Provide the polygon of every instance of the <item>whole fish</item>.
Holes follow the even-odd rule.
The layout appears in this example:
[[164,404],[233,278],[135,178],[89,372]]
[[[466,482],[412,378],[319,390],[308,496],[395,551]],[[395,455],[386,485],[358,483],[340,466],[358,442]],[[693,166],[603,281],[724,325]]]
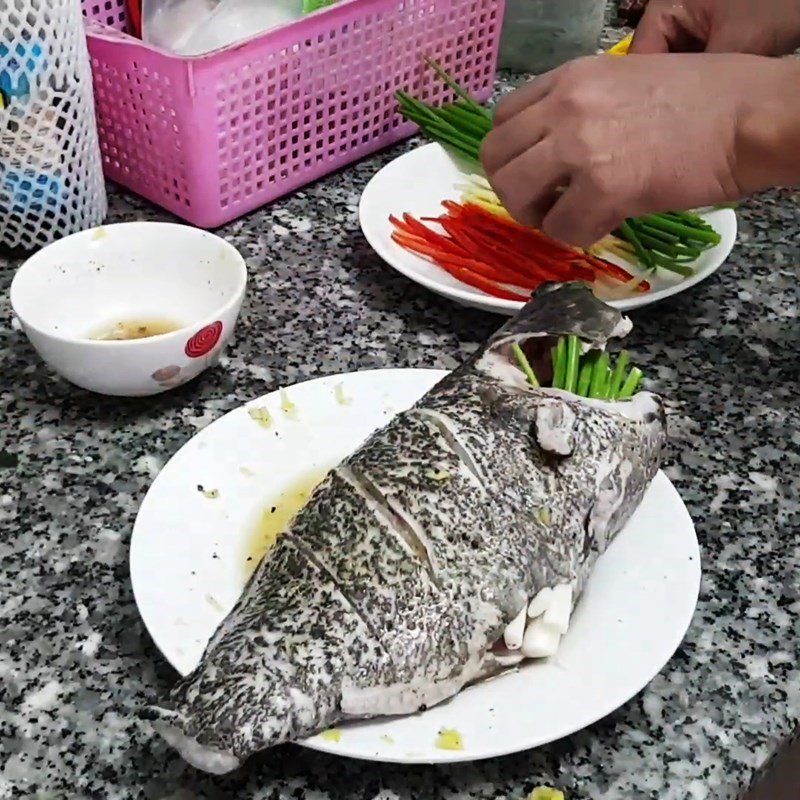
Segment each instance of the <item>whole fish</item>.
[[[326,478],[259,565],[234,609],[214,633],[196,670],[176,685],[164,706],[151,710],[154,728],[192,764],[212,773],[230,772],[256,751],[313,734],[343,720],[415,712],[450,698],[468,684],[516,664],[526,654],[543,655],[567,628],[569,615],[597,559],[633,513],[658,468],[665,439],[665,419],[660,399],[644,391],[625,401],[588,400],[556,389],[531,387],[512,354],[512,344],[521,346],[544,386],[553,379],[549,353],[558,336],[575,334],[588,349],[603,349],[611,338],[627,335],[631,323],[578,284],[543,286],[525,307],[464,364],[369,439]],[[526,626],[526,611],[546,624]]]

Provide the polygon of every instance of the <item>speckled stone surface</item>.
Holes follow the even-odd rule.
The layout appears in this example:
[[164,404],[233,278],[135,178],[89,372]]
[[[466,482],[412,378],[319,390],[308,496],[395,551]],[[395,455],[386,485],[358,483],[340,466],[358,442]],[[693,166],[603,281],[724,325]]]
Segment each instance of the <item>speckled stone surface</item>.
[[[149,640],[133,603],[127,565],[130,534],[138,506],[161,465],[199,429],[249,398],[314,375],[385,366],[454,367],[501,319],[449,304],[391,271],[372,252],[360,234],[355,208],[368,178],[406,145],[337,174],[222,230],[247,258],[251,282],[237,335],[222,363],[195,383],[156,398],[132,401],[101,399],[67,385],[42,365],[11,317],[7,291],[16,263],[0,260],[0,483],[0,798],[190,799],[195,798],[281,798],[391,800],[519,798],[540,782],[561,786],[572,800],[737,798],[771,757],[795,736],[800,722],[800,361],[800,274],[800,192],[773,192],[742,207],[740,239],[729,261],[712,279],[683,295],[636,313],[629,347],[669,401],[672,445],[668,468],[695,520],[703,551],[704,575],[700,603],[688,636],[666,668],[635,699],[593,727],[545,748],[487,762],[443,768],[366,765],[286,746],[259,758],[232,777],[212,778],[190,769],[137,721],[137,711],[161,696],[176,677]],[[161,211],[114,191],[108,221],[165,218]]]

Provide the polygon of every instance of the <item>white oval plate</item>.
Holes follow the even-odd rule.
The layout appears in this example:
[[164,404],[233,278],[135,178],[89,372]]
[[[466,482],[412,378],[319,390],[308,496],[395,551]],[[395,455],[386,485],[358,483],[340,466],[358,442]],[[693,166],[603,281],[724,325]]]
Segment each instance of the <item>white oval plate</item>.
[[[411,405],[446,373],[430,370],[398,369],[361,372],[322,378],[288,388],[287,394],[298,410],[295,421],[282,412],[279,393],[273,393],[234,410],[197,434],[164,467],[146,496],[136,520],[130,551],[131,578],[136,601],[148,632],[169,662],[184,676],[200,661],[206,641],[240,596],[247,573],[246,559],[253,526],[262,510],[277,503],[281,494],[309,474],[334,466],[397,412]],[[470,687],[447,703],[417,715],[343,725],[338,743],[316,736],[300,743],[317,750],[364,759],[412,763],[476,760],[528,749],[570,734],[602,718],[636,695],[661,669],[679,645],[690,623],[698,595],[700,575],[699,549],[692,522],[678,494],[660,471],[634,516],[597,565],[555,659],[524,665],[519,671]],[[434,746],[439,729],[456,729],[464,739],[463,751],[442,750]],[[267,407],[275,422],[265,430],[247,412],[252,407]]]
[[[393,229],[388,216],[409,213],[416,217],[439,216],[443,211],[441,204],[446,199],[459,200],[460,192],[455,186],[465,182],[465,176],[457,163],[442,146],[432,142],[394,159],[374,176],[363,191],[359,206],[359,217],[362,230],[370,245],[385,262],[407,277],[434,292],[464,305],[499,314],[513,315],[523,306],[521,302],[495,298],[459,281],[434,264],[400,247],[391,237]],[[737,224],[735,212],[729,208],[702,213],[702,217],[708,221],[722,237],[720,244],[704,252],[695,263],[696,272],[691,278],[685,278],[660,271],[650,280],[652,287],[650,291],[621,299],[607,299],[608,304],[622,310],[629,310],[650,304],[684,291],[704,280],[716,271],[730,254],[736,238]],[[624,267],[629,265],[609,254],[606,259]]]

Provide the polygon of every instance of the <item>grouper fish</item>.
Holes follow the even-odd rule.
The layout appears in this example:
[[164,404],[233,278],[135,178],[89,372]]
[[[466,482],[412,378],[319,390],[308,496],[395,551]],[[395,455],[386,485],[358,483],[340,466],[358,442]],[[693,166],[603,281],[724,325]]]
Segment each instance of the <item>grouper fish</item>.
[[[610,339],[628,334],[631,323],[579,284],[543,286],[517,315],[491,337],[466,363],[448,375],[415,404],[373,435],[329,474],[256,569],[235,607],[214,633],[196,670],[176,684],[164,704],[148,712],[154,728],[192,764],[217,775],[236,769],[249,755],[274,745],[303,738],[346,720],[415,712],[446,700],[469,684],[513,666],[526,654],[551,653],[521,646],[527,608],[557,619],[546,631],[562,633],[596,561],[633,513],[659,466],[665,439],[665,418],[660,398],[645,392],[614,402],[581,398],[546,386],[552,379],[550,351],[558,336],[576,334],[585,349],[604,349]],[[521,347],[540,379],[541,389],[532,386],[511,354],[514,343]],[[560,596],[561,612],[547,605]]]

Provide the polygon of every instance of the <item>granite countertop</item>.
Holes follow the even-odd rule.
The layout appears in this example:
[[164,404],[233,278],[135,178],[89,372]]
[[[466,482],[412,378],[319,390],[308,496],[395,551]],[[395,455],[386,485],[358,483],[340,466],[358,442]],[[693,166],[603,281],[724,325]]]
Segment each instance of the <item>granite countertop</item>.
[[[479,763],[438,768],[363,764],[286,746],[257,758],[236,775],[218,779],[195,772],[141,726],[136,713],[163,694],[176,676],[149,640],[134,605],[126,560],[137,507],[162,464],[192,435],[228,410],[281,385],[326,373],[378,367],[453,367],[499,324],[499,318],[460,308],[418,287],[384,266],[359,233],[356,210],[361,189],[376,169],[408,145],[401,145],[225,227],[222,232],[247,258],[251,284],[236,337],[220,365],[192,384],[153,399],[122,401],[96,397],[65,384],[43,366],[12,319],[7,292],[16,264],[0,260],[0,420],[0,621],[0,798],[171,798],[279,798],[336,799],[520,798],[538,783],[558,784],[572,800],[737,798],[774,754],[795,737],[800,721],[800,591],[800,322],[799,318],[800,192],[773,192],[743,205],[739,241],[728,263],[711,280],[671,300],[635,313],[630,348],[670,403],[671,450],[668,468],[696,523],[705,565],[700,603],[688,636],[670,663],[637,698],[591,728],[539,750]],[[113,191],[109,221],[165,218],[164,214],[138,200]]]

